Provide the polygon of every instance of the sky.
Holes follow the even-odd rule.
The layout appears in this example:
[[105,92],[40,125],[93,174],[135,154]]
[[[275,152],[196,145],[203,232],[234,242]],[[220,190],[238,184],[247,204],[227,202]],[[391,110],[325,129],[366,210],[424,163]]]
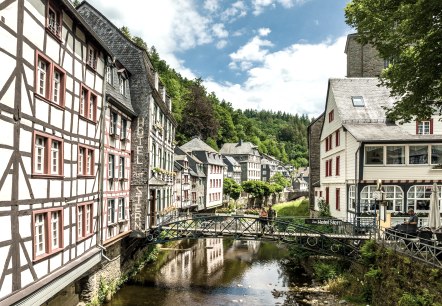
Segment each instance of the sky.
[[347,34],[355,32],[344,21],[344,7],[349,0],[146,0],[87,0],[118,27],[127,26],[132,35],[139,36],[150,46],[155,46],[161,58],[183,76],[191,79],[201,78],[208,92],[214,92],[219,99],[230,102],[235,109],[250,109],[274,111],[317,117],[324,110],[328,81],[331,77],[346,77],[346,57],[344,51]]

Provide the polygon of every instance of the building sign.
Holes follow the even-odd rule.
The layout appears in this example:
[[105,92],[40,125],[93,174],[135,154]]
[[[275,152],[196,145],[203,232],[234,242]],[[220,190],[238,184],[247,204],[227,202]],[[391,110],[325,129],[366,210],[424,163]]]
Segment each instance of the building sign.
[[343,221],[338,219],[305,219],[305,224],[322,225],[342,225]]

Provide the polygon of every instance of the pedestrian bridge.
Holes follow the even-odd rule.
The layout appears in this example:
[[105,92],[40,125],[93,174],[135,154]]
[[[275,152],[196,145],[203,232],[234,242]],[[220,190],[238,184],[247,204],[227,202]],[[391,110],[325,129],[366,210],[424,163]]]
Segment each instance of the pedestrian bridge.
[[252,215],[204,214],[196,214],[174,218],[151,229],[147,236],[148,243],[163,243],[169,241],[188,239],[217,238],[231,238],[239,240],[258,240],[273,241],[279,243],[294,244],[305,249],[328,255],[343,256],[350,260],[358,257],[358,250],[362,241],[373,238],[372,224],[362,227],[359,223],[357,228],[351,223],[336,219],[284,218],[278,218],[272,221],[264,220]]

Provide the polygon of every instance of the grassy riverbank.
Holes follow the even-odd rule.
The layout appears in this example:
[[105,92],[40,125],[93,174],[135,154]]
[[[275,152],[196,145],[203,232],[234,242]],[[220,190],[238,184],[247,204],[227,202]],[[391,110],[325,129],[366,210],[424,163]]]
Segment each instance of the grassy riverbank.
[[297,200],[289,202],[276,204],[271,207],[277,212],[277,216],[280,217],[292,217],[309,216],[309,204],[308,200],[307,200],[303,198]]

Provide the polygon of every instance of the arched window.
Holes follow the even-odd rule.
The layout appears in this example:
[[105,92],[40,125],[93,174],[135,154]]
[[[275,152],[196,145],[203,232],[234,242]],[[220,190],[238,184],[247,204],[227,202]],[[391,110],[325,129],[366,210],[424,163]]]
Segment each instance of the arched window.
[[[400,186],[390,185],[383,185],[383,200],[387,201],[387,211],[402,211],[403,207],[403,191]],[[361,197],[360,201],[361,205],[361,212],[374,211],[375,207],[375,199],[372,192],[376,191],[376,185],[370,185],[364,187],[361,192]]]
[[402,188],[398,186],[383,186],[383,199],[388,202],[387,203],[387,210],[390,211],[402,211],[404,206],[403,205],[403,197],[404,197]]
[[[416,211],[427,212],[429,211],[431,194],[432,192],[432,185],[415,185],[410,188],[407,194],[407,209],[413,209]],[[439,208],[441,201],[441,186],[437,186],[439,201]]]

